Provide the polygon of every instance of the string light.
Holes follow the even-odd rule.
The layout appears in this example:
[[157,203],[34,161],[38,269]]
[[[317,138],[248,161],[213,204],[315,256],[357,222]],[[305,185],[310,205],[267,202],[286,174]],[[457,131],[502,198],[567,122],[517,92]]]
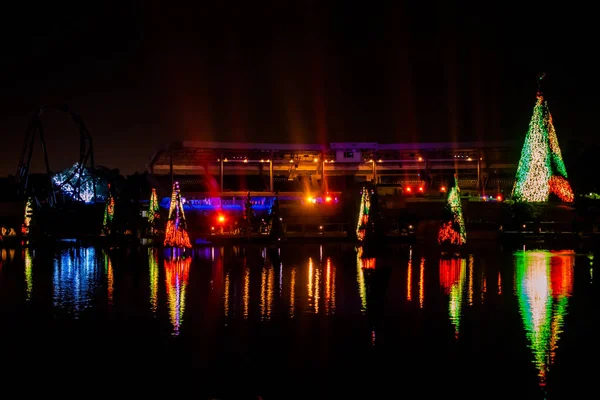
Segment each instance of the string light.
[[155,221],[160,218],[158,199],[157,195],[156,190],[155,188],[152,188],[151,196],[149,204],[148,215],[147,213],[148,222],[152,228],[153,226],[154,228]]
[[21,233],[24,235],[28,235],[30,230],[31,221],[33,216],[33,204],[32,199],[33,198],[29,197],[26,202],[24,218],[24,222],[21,228]]
[[573,192],[567,180],[566,168],[563,161],[556,133],[548,106],[542,94],[538,91],[536,103],[525,140],[517,170],[515,182],[512,193],[513,198],[518,201],[529,202],[547,202],[551,192],[565,202],[574,202]]
[[180,193],[179,183],[175,182],[173,185],[171,200],[165,235],[164,246],[180,248],[190,248],[192,247],[186,227],[186,223],[182,200]]
[[104,215],[103,222],[103,233],[108,234],[110,233],[110,227],[112,224],[114,214],[114,210],[115,202],[110,189],[110,183],[108,186],[108,196],[105,205]]
[[443,221],[438,232],[438,244],[447,243],[458,245],[462,245],[466,243],[466,229],[463,217],[461,204],[460,193],[456,176],[454,178],[454,185],[448,193],[446,209],[451,216],[451,220]]
[[367,189],[363,187],[358,219],[356,233],[358,240],[362,241],[364,239],[369,218],[370,201],[370,197]]

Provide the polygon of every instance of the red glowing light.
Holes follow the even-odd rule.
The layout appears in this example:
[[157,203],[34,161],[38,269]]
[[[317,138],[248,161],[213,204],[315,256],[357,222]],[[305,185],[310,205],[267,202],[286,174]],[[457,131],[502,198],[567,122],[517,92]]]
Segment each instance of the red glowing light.
[[411,192],[411,188],[409,187],[407,187],[406,190],[407,192]]
[[423,187],[419,187],[419,191],[422,192],[423,192]]
[[440,191],[441,189],[441,192],[446,192],[446,187],[441,187]]
[[225,221],[225,217],[223,215],[219,215],[218,217],[218,221],[221,223],[223,223]]
[[497,198],[498,201],[502,201],[502,196],[500,195],[498,195]]
[[327,196],[325,200],[327,201],[325,202],[331,202],[332,200],[333,199],[329,196]]

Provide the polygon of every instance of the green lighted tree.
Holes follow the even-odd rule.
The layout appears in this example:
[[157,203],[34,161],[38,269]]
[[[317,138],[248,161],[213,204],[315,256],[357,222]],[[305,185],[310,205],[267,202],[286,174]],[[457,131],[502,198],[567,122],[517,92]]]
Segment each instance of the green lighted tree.
[[518,201],[529,202],[543,202],[548,201],[550,193],[554,193],[558,198],[565,202],[574,202],[573,192],[567,180],[567,174],[550,112],[541,90],[538,90],[536,103],[522,150],[512,194],[513,198]]
[[466,230],[462,210],[460,191],[456,175],[454,178],[454,184],[448,192],[447,201],[442,219],[440,228],[438,232],[438,243],[441,244],[447,243],[457,245],[462,245],[466,243]]

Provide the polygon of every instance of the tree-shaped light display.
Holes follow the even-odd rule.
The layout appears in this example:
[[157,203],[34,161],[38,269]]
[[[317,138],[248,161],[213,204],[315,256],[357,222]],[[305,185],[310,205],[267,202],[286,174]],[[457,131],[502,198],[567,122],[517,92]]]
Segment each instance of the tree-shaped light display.
[[102,230],[103,234],[110,234],[114,213],[115,202],[109,183],[108,188],[108,194],[105,206],[103,222]]
[[554,193],[559,199],[565,202],[574,202],[574,194],[567,180],[567,172],[562,157],[556,133],[548,106],[541,92],[538,91],[533,113],[525,140],[517,170],[516,177],[512,193],[513,198],[518,201],[529,202],[543,202],[548,201],[550,193]]
[[157,194],[155,188],[152,188],[148,211],[147,215],[148,221],[151,231],[154,231],[156,223],[160,216],[159,206]]
[[27,200],[25,207],[24,220],[24,222],[21,228],[21,233],[26,236],[30,234],[30,228],[33,216],[33,200],[30,196]]
[[182,198],[180,192],[179,182],[174,182],[173,187],[168,218],[166,228],[165,235],[164,246],[180,248],[190,248],[192,247],[187,230]]
[[438,232],[438,243],[443,244],[464,245],[466,242],[466,230],[462,210],[460,192],[456,176],[454,178],[454,184],[448,193],[444,216],[442,219],[440,228]]
[[367,228],[369,220],[370,200],[370,194],[367,188],[363,187],[357,223],[356,234],[358,240],[363,241],[366,235]]

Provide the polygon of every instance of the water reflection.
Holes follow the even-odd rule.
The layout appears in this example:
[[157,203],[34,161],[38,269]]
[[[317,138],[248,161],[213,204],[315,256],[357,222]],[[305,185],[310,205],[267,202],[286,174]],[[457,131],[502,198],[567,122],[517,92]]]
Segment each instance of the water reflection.
[[189,271],[192,259],[188,257],[175,256],[177,257],[167,258],[164,261],[167,299],[169,307],[169,314],[174,330],[173,335],[179,335],[185,310],[186,292],[189,276]]
[[573,276],[575,253],[571,251],[556,252],[544,251],[520,251],[515,254],[515,282],[520,310],[530,347],[533,353],[535,364],[538,370],[539,383],[542,387],[546,385],[548,372],[553,364],[560,334],[562,330],[567,309],[568,301],[573,289]]
[[153,248],[149,248],[148,251],[149,275],[150,302],[150,308],[153,313],[156,313],[158,306],[158,297],[159,273],[158,250]]
[[100,284],[101,278],[96,257],[96,250],[92,247],[86,248],[71,248],[62,250],[58,257],[54,258],[53,287],[53,302],[54,306],[64,309],[71,313],[73,317],[78,318],[81,312],[92,305],[92,301],[95,290]]
[[419,302],[420,308],[424,308],[424,300],[425,296],[424,289],[424,283],[425,263],[425,259],[423,256],[421,259],[419,270]]
[[367,291],[365,279],[364,264],[362,257],[362,248],[358,247],[356,253],[357,277],[358,289],[361,302],[361,312],[365,313],[367,309]]
[[274,278],[274,269],[268,259],[265,259],[261,274],[261,298],[260,303],[261,315],[261,319],[266,320],[270,319],[272,310],[273,302]]
[[113,304],[114,278],[112,262],[110,256],[106,250],[103,250],[104,267],[104,271],[106,278],[108,304],[111,305]]
[[31,301],[32,294],[33,288],[33,278],[32,271],[33,259],[32,252],[30,248],[23,249],[24,267],[26,290],[26,300]]
[[452,258],[448,259],[440,259],[439,263],[440,271],[440,283],[445,293],[449,295],[449,316],[455,330],[455,336],[458,337],[460,330],[460,322],[462,315],[462,308],[464,303],[466,278],[467,274],[467,260],[464,258]]

